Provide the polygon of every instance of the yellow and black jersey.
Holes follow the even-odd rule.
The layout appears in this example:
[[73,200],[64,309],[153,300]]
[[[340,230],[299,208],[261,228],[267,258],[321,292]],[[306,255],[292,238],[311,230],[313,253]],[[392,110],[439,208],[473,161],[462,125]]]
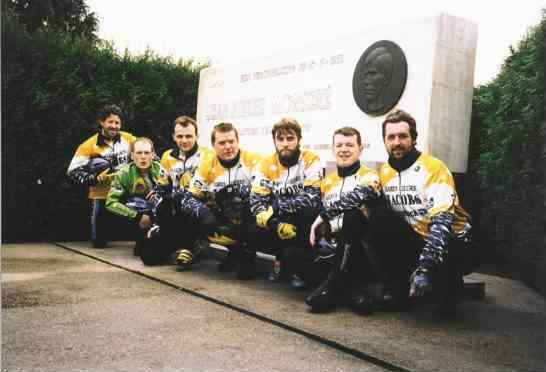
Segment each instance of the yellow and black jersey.
[[102,158],[109,162],[111,171],[117,171],[120,167],[129,162],[129,146],[136,138],[131,134],[126,132],[120,131],[119,135],[112,140],[108,140],[99,132],[88,139],[79,146],[68,168],[67,173],[68,177],[77,183],[89,185],[89,199],[106,199],[110,187],[110,183],[103,183],[97,184],[95,178],[96,175],[91,172],[88,166],[91,159],[96,158]]
[[417,233],[424,237],[429,237],[431,223],[434,217],[447,212],[451,217],[451,230],[456,236],[465,232],[470,228],[468,214],[460,205],[452,174],[444,163],[438,159],[426,154],[420,154],[416,161],[408,168],[399,172],[386,163],[380,169],[380,178],[384,193],[391,208],[402,215]]
[[271,205],[275,206],[275,213],[279,215],[291,215],[304,208],[311,207],[318,207],[320,200],[320,184],[323,172],[323,168],[318,155],[305,149],[300,152],[298,160],[293,166],[285,167],[280,161],[279,156],[275,153],[263,159],[258,167],[256,178],[253,183],[250,200],[252,213],[255,215],[267,209]]
[[381,198],[382,194],[378,173],[374,170],[365,166],[361,166],[359,162],[348,168],[340,168],[335,172],[328,174],[321,183],[321,194],[322,200],[321,217],[329,222],[333,233],[342,230],[343,214],[347,210],[367,208],[370,203]]
[[168,172],[172,182],[174,191],[181,189],[187,189],[198,167],[200,161],[207,155],[211,155],[214,153],[208,148],[199,146],[186,157],[181,152],[178,148],[166,150],[163,154],[160,162],[164,169]]
[[214,200],[214,194],[229,186],[234,191],[238,188],[242,190],[245,189],[249,190],[252,183],[255,177],[255,169],[262,157],[256,153],[240,150],[237,161],[233,165],[228,168],[225,167],[215,153],[211,152],[203,157],[190,183],[189,192],[196,198],[206,202]]

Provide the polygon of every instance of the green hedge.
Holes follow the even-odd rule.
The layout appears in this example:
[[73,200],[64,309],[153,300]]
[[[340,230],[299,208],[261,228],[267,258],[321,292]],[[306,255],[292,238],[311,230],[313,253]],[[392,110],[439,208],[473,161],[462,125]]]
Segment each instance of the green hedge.
[[159,151],[170,146],[171,123],[177,114],[195,115],[200,66],[189,60],[176,62],[168,58],[161,58],[150,52],[138,56],[120,55],[107,43],[77,38],[52,31],[38,30],[30,35],[9,12],[2,12],[3,51],[2,56],[2,212],[2,241],[87,239],[88,233],[88,212],[85,188],[72,186],[65,177],[66,169],[77,146],[97,130],[96,109],[107,103],[115,103],[121,106],[125,113],[123,129],[138,135],[146,135],[154,140]]
[[491,262],[503,263],[509,273],[521,279],[546,294],[546,262],[544,242],[544,226],[546,222],[544,210],[545,182],[545,97],[545,68],[546,12],[543,11],[542,21],[529,31],[516,48],[510,48],[510,55],[505,61],[498,76],[488,84],[476,88],[474,92],[470,160],[470,174],[479,184],[474,193],[474,199],[479,199],[478,218],[477,224],[484,238],[482,242]]
[[520,182],[517,174],[529,156],[536,158],[536,151],[540,152],[543,139],[537,135],[544,117],[544,92],[545,88],[544,71],[544,49],[546,26],[544,17],[539,25],[531,29],[516,49],[510,48],[511,53],[504,63],[498,76],[488,84],[475,89],[473,105],[474,119],[473,125],[479,125],[479,135],[482,140],[472,160],[473,168],[479,176],[482,186],[486,188],[512,188]]

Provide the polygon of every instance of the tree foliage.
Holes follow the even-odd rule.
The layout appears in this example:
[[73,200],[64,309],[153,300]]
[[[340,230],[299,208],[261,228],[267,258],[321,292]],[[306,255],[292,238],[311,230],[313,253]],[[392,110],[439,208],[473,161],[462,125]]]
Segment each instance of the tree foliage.
[[482,247],[488,252],[488,259],[505,266],[506,271],[546,294],[546,258],[544,248],[544,198],[546,190],[544,186],[546,165],[544,156],[545,142],[545,67],[546,11],[543,11],[541,22],[531,29],[515,48],[510,48],[510,55],[505,61],[498,76],[490,83],[475,89],[473,104],[470,171],[474,179],[479,180],[480,186],[474,198],[479,199],[479,217],[477,224],[483,240]]
[[20,23],[25,26],[28,32],[33,33],[38,30],[53,30],[63,33],[72,37],[80,37],[92,40],[97,40],[96,32],[98,25],[98,20],[96,16],[93,12],[89,12],[89,9],[84,0],[2,0],[2,7],[4,11],[10,11],[18,17]]
[[66,169],[77,146],[97,130],[95,115],[98,108],[107,103],[115,103],[121,106],[125,114],[123,129],[138,135],[146,135],[156,142],[159,151],[170,145],[171,124],[175,116],[181,114],[195,116],[199,71],[201,67],[190,60],[174,61],[170,58],[162,58],[149,51],[142,55],[118,54],[109,43],[72,35],[47,27],[39,27],[31,33],[18,17],[9,11],[2,13],[3,48],[6,52],[2,53],[2,112],[3,232],[3,240],[66,239],[87,239],[89,226],[86,194],[84,188],[70,185],[65,176]]
[[[511,188],[519,179],[521,169],[528,166],[529,159],[538,159],[543,139],[539,134],[541,125],[544,119],[544,93],[545,89],[544,68],[544,54],[546,30],[546,19],[544,11],[542,19],[538,25],[531,29],[516,48],[510,48],[510,55],[505,61],[498,76],[489,84],[478,87],[475,91],[473,105],[473,124],[479,126],[480,147],[472,152],[474,157],[471,161],[473,168],[478,174],[483,187]],[[530,181],[541,182],[540,169],[531,170],[533,174]]]

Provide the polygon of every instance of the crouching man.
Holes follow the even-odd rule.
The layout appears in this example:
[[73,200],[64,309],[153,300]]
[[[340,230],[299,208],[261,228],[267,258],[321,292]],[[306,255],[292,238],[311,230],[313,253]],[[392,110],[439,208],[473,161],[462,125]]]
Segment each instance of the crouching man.
[[308,243],[309,227],[318,214],[320,203],[320,184],[323,168],[318,155],[308,150],[300,148],[302,129],[296,119],[284,118],[273,126],[272,135],[276,151],[263,159],[258,168],[256,179],[252,188],[251,199],[251,209],[255,217],[254,231],[251,235],[255,245],[259,245],[275,255],[274,271],[268,276],[271,281],[289,280],[293,288],[303,288],[305,284],[301,277],[304,261],[312,254]]
[[[372,310],[372,299],[366,292],[366,284],[374,282],[378,279],[370,256],[373,243],[370,220],[374,218],[377,210],[384,207],[379,177],[376,171],[361,164],[359,159],[362,153],[363,147],[360,132],[352,127],[343,127],[335,131],[333,137],[333,152],[338,170],[326,176],[321,183],[322,208],[319,215],[311,226],[309,241],[317,251],[317,259],[310,271],[310,275],[321,274],[321,260],[331,256],[331,267],[326,279],[306,298],[306,302],[315,313],[327,311],[339,305],[347,305],[360,314],[369,314]],[[329,234],[320,233],[319,228],[324,225],[328,225]]]
[[168,197],[171,187],[167,174],[158,162],[153,160],[155,154],[153,142],[149,138],[139,137],[130,145],[130,152],[131,162],[120,169],[114,178],[106,200],[106,208],[113,213],[131,220],[138,226],[137,242],[135,247],[144,264],[151,265],[163,263],[175,249],[173,245],[151,239],[150,229],[158,217],[157,208],[164,197]]
[[227,259],[218,266],[219,271],[230,271],[237,270],[237,277],[244,280],[252,278],[255,274],[255,260],[256,254],[255,247],[248,246],[248,226],[251,218],[249,206],[249,196],[255,168],[260,159],[258,155],[239,148],[239,138],[237,130],[231,123],[219,123],[212,129],[211,140],[215,153],[203,157],[191,182],[188,195],[178,202],[182,212],[195,218],[198,222],[201,236],[207,236],[210,242],[222,245],[229,249]]
[[426,295],[433,295],[439,305],[438,310],[442,313],[452,314],[460,296],[463,284],[462,276],[472,270],[477,252],[471,248],[471,233],[470,216],[460,205],[453,178],[447,167],[441,160],[416,150],[417,133],[415,120],[411,115],[401,110],[397,110],[386,117],[382,125],[383,140],[389,156],[388,162],[380,168],[380,181],[389,206],[401,219],[384,225],[384,237],[383,266],[389,277],[390,296],[400,303],[408,299],[418,299]]
[[161,158],[161,164],[168,173],[172,183],[172,192],[173,199],[167,202],[174,202],[170,206],[163,204],[161,209],[166,215],[171,207],[172,218],[166,218],[161,222],[160,231],[154,226],[154,234],[158,233],[172,241],[176,241],[179,245],[176,263],[180,270],[188,270],[199,259],[207,245],[203,240],[198,240],[199,229],[197,219],[184,212],[180,202],[186,200],[190,182],[194,175],[201,160],[205,157],[213,154],[212,150],[198,145],[198,125],[195,120],[187,116],[179,116],[174,120],[172,136],[175,146],[164,152]]

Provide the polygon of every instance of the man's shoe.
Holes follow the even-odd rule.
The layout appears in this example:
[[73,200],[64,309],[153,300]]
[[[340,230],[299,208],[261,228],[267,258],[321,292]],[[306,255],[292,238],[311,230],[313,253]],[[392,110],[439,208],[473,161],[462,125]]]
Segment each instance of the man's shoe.
[[92,243],[92,247],[98,249],[102,249],[106,248],[107,242],[103,240],[93,240]]
[[341,272],[337,271],[332,271],[324,282],[306,297],[305,301],[307,305],[311,307],[311,312],[320,313],[329,311],[336,307],[339,303],[341,293],[339,286]]
[[198,239],[195,243],[193,249],[194,258],[194,262],[196,262],[206,255],[210,247],[208,240],[202,239]]
[[301,290],[305,289],[307,287],[305,281],[298,276],[296,275],[291,276],[290,285],[293,289]]
[[358,314],[363,315],[369,315],[373,313],[373,308],[374,304],[372,298],[364,293],[358,292],[353,292],[349,297],[349,307]]
[[232,238],[226,235],[221,234],[217,233],[213,233],[215,234],[208,236],[208,240],[213,243],[227,247],[230,246],[235,245],[236,241]]
[[384,291],[378,300],[377,306],[383,311],[390,312],[406,311],[409,310],[409,304],[407,295],[401,296],[402,295],[397,295],[392,291]]
[[237,253],[236,252],[234,248],[230,248],[232,249],[228,249],[228,252],[226,257],[217,266],[217,270],[220,272],[224,272],[226,273],[235,271],[237,267],[238,263]]
[[439,297],[437,306],[434,311],[436,315],[444,319],[456,318],[457,308],[461,298],[464,285],[463,279],[462,275],[458,275],[450,278],[448,284],[445,289],[444,287],[442,292],[438,294]]
[[182,249],[178,254],[176,260],[176,264],[180,270],[189,270],[193,262],[193,253],[190,251],[186,249]]
[[306,297],[305,302],[307,305],[311,307],[311,311],[315,313],[322,313],[327,312],[335,308],[338,304],[338,300],[339,294],[335,293],[327,284],[327,282],[325,282],[318,287],[310,294]]
[[141,240],[137,240],[134,245],[133,250],[133,256],[138,257],[140,256],[141,244]]

